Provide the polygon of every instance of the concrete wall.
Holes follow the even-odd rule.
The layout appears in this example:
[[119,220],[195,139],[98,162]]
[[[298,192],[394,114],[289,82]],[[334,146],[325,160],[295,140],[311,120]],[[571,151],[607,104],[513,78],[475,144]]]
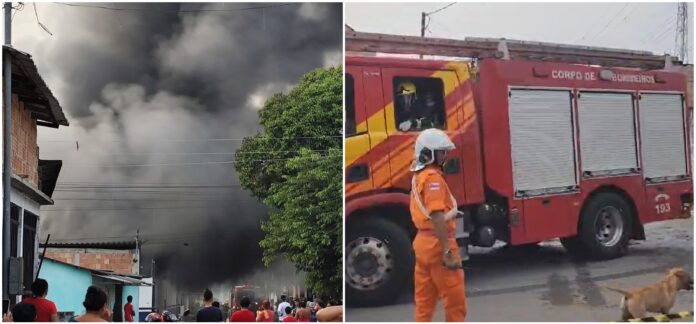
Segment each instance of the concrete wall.
[[91,272],[66,265],[45,258],[42,267],[40,277],[48,281],[49,285],[49,290],[47,298],[55,303],[59,312],[68,312],[72,311],[76,315],[82,314],[85,310],[82,304],[88,287],[92,284],[92,277]]
[[19,101],[18,96],[12,94],[11,115],[11,161],[13,174],[21,176],[26,175],[28,181],[38,188],[38,161],[39,151],[37,143],[37,127],[36,122],[32,117],[30,111],[26,109],[23,102]]
[[137,269],[134,265],[133,259],[135,258],[134,250],[119,250],[97,249],[54,248],[49,248],[46,253],[47,257],[78,266],[96,270],[110,270],[122,274],[133,274],[133,269]]

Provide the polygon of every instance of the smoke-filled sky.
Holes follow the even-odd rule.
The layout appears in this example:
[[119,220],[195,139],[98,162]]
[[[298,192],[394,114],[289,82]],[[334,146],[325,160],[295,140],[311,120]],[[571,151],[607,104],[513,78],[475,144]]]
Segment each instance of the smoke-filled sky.
[[248,276],[260,264],[259,221],[266,214],[262,205],[241,189],[231,162],[240,139],[260,131],[257,112],[266,98],[277,92],[289,90],[303,74],[315,68],[338,65],[342,59],[342,10],[340,4],[280,3],[153,4],[121,3],[80,4],[36,3],[38,19],[53,35],[49,35],[38,24],[32,3],[25,3],[24,10],[16,12],[13,22],[13,46],[32,55],[39,71],[61,104],[71,125],[57,130],[39,127],[40,158],[64,160],[55,195],[56,204],[42,209],[42,238],[51,233],[52,239],[117,240],[132,238],[138,228],[144,239],[142,272],[149,275],[151,258],[156,257],[159,272],[177,286],[195,289]]

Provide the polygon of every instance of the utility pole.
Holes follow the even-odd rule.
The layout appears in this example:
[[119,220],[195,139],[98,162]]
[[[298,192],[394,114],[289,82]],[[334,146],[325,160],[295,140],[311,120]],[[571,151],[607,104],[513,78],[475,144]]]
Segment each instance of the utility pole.
[[153,312],[156,306],[155,301],[156,303],[156,293],[155,274],[155,260],[153,257],[152,262],[151,268],[152,288],[152,302],[151,307],[153,308]]
[[[423,38],[425,37],[425,22],[427,14],[424,12],[422,12],[421,19],[421,31],[420,35],[422,39]],[[419,56],[422,60],[423,57],[423,54],[419,54],[421,55]]]
[[135,258],[136,262],[135,271],[136,269],[135,274],[139,275],[140,274],[141,262],[140,258],[141,254],[141,250],[139,236],[139,228],[137,228],[136,233],[135,241],[136,245],[135,252]]
[[677,22],[675,38],[675,54],[680,58],[682,62],[686,63],[688,60],[688,24],[687,26],[688,18],[688,8],[687,3],[678,3]]
[[[3,296],[3,300],[9,299],[8,289],[9,281],[10,236],[10,220],[11,216],[10,199],[11,163],[11,142],[10,138],[11,134],[11,62],[9,55],[3,55],[4,110],[3,137],[3,167],[2,171],[3,189],[3,222],[2,227],[3,238],[2,242],[3,260],[2,268],[3,272],[2,276]],[[11,20],[12,2],[4,2],[4,9],[5,31],[4,42],[4,46],[11,46]]]

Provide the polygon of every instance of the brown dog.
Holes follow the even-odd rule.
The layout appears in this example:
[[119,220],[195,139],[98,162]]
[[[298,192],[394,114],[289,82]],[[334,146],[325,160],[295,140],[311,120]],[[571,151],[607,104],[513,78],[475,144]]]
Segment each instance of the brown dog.
[[678,290],[693,290],[693,280],[691,276],[681,268],[674,268],[669,270],[668,274],[661,281],[646,287],[629,290],[628,291],[611,287],[603,286],[606,288],[620,293],[624,296],[621,301],[622,317],[624,321],[635,318],[642,318],[648,312],[667,314],[674,305]]

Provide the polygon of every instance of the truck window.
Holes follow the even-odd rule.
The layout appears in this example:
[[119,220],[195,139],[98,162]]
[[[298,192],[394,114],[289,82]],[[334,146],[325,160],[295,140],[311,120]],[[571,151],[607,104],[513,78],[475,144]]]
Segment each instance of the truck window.
[[446,125],[444,98],[444,89],[443,82],[440,78],[420,77],[394,77],[393,81],[394,95],[393,93],[394,102],[395,116],[397,129],[403,132],[420,131],[429,128],[437,128],[444,129]]
[[354,81],[353,77],[349,74],[345,74],[345,136],[350,136],[356,134],[355,105],[355,100]]

